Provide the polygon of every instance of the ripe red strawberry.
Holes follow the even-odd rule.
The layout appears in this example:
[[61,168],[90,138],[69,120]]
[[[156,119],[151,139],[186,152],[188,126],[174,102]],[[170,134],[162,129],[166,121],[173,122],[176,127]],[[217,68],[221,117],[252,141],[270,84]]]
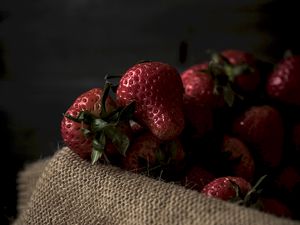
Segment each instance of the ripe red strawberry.
[[134,115],[137,122],[148,127],[153,134],[162,140],[171,140],[177,137],[182,131],[184,127],[183,104],[182,96],[184,91],[181,79],[176,69],[167,64],[159,62],[143,62],[135,65],[128,70],[122,77],[119,83],[116,94],[116,99],[119,106],[125,106],[134,101],[136,106]]
[[292,214],[289,208],[284,203],[279,200],[275,198],[261,198],[260,200],[262,204],[262,210],[265,212],[270,213],[279,217],[283,217],[292,218]]
[[185,176],[183,182],[182,180],[182,185],[189,189],[196,190],[200,192],[202,191],[203,187],[213,180],[215,179],[215,177],[212,173],[205,169],[201,167],[197,166],[194,166],[188,170]]
[[200,63],[202,64],[197,64],[191,67],[184,71],[181,75],[182,82],[184,87],[184,97],[188,103],[188,104],[193,105],[209,108],[213,108],[216,104],[216,100],[217,96],[214,93],[214,81],[212,76],[208,72],[208,63]]
[[275,181],[277,185],[280,189],[288,192],[291,193],[296,190],[296,186],[298,189],[300,185],[300,173],[298,169],[293,166],[286,166],[286,167],[282,169],[277,177],[276,179],[275,177]]
[[198,138],[203,136],[206,133],[212,130],[213,128],[213,112],[211,108],[204,107],[201,105],[195,105],[193,101],[189,101],[189,99],[184,96],[184,114],[186,121],[186,129],[188,129],[190,134],[194,137]]
[[144,172],[151,173],[149,172],[156,169],[160,169],[164,166],[168,166],[172,164],[178,165],[184,160],[185,154],[182,146],[178,140],[167,142],[163,141],[159,139],[150,132],[147,132],[142,134],[134,140],[126,153],[126,155],[123,159],[123,168],[135,172]]
[[[115,111],[115,102],[110,97],[106,95],[109,88],[103,90],[100,88],[94,88],[80,95],[69,108],[66,112],[61,122],[61,133],[64,143],[72,150],[84,159],[92,158],[92,163],[95,163],[101,156],[106,147],[113,146],[123,153],[127,148],[129,144],[129,139],[127,135],[122,132],[125,128],[126,124],[119,121],[121,115],[118,110]],[[106,149],[108,153],[116,150]],[[127,127],[129,127],[129,123],[127,123]],[[114,113],[110,116],[112,112]]]
[[284,133],[283,126],[283,122],[281,116],[278,111],[274,108],[265,104],[264,106],[254,106],[244,112],[242,116],[236,119],[234,123],[233,130],[243,142],[250,144],[253,151],[253,156],[258,158],[261,162],[267,166],[274,167],[279,165],[282,156],[283,138]]
[[[260,76],[259,71],[256,66],[256,61],[255,57],[251,53],[239,50],[233,49],[228,49],[221,52],[221,55],[226,58],[226,60],[230,63],[224,66],[224,68],[226,73],[229,78],[233,80],[235,86],[240,90],[247,92],[256,90],[259,84],[260,80]],[[237,67],[239,66],[240,68]]]
[[269,77],[267,82],[266,89],[269,96],[280,101],[291,104],[300,105],[300,91],[299,87],[300,81],[300,56],[291,56],[279,62],[273,72]]
[[226,135],[224,137],[221,151],[226,154],[225,157],[225,164],[229,169],[231,173],[231,175],[241,177],[250,182],[253,180],[254,173],[255,169],[255,165],[254,160],[248,148],[242,141],[237,138]]
[[217,178],[212,181],[203,187],[202,192],[203,194],[209,197],[213,197],[218,198],[224,200],[231,200],[241,196],[241,198],[244,196],[251,190],[251,186],[249,182],[248,182],[244,179],[240,177],[239,177],[225,176],[227,177],[223,177]]

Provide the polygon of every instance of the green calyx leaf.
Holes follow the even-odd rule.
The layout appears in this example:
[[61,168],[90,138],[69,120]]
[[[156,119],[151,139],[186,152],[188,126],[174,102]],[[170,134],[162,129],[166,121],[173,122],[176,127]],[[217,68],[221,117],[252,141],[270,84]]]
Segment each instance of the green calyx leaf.
[[224,72],[228,78],[230,82],[234,82],[235,78],[240,75],[243,74],[249,74],[255,71],[254,70],[254,69],[247,64],[241,64],[237,65],[225,64],[223,68],[224,68]]
[[104,120],[99,118],[95,118],[92,123],[91,125],[91,129],[93,132],[97,132],[103,130],[104,127],[108,125],[108,124],[109,123]]
[[135,111],[136,104],[134,101],[132,102],[125,107],[120,110],[118,117],[118,121],[127,120],[129,120],[133,118],[134,111]]
[[91,158],[91,162],[93,166],[101,157],[103,153],[103,152],[93,149],[92,148]]
[[165,161],[166,156],[162,150],[162,149],[159,148],[159,150],[158,148],[156,152],[155,150],[155,156],[157,161],[161,164]]
[[235,196],[230,199],[229,201],[232,202],[236,203],[241,204],[243,200],[243,198],[242,194],[241,189],[238,184],[237,185],[234,181],[230,180],[228,181],[231,183],[232,187],[233,188],[235,192]]
[[107,120],[111,122],[109,123],[113,123],[117,124],[122,121],[128,121],[132,119],[133,119],[133,115],[135,110],[135,103],[134,101],[124,107],[120,107],[111,113],[107,116]]
[[100,135],[95,136],[92,143],[92,151],[91,158],[92,164],[95,164],[102,155],[104,153],[106,142],[106,138],[104,133],[102,132],[101,131]]
[[177,147],[176,141],[169,141],[167,142],[161,143],[159,148],[157,149],[156,154],[156,158],[160,165],[168,165],[173,162],[176,158],[177,154],[177,150],[178,146]]
[[130,143],[128,136],[123,133],[116,127],[112,125],[108,125],[102,129],[107,138],[109,138],[112,142],[113,144],[122,155],[125,155]]
[[242,198],[235,202],[246,207],[257,208],[261,207],[260,206],[260,196],[263,190],[263,185],[267,177],[267,175],[265,175],[261,177],[251,189],[247,192],[245,196],[242,196]]
[[125,155],[130,143],[129,137],[121,131],[119,124],[125,122],[129,122],[129,120],[133,118],[133,116],[135,109],[135,102],[132,102],[125,107],[120,107],[111,111],[107,111],[106,105],[106,101],[109,96],[109,93],[113,85],[109,82],[106,82],[102,93],[101,100],[101,111],[99,115],[95,115],[88,111],[82,111],[75,117],[69,114],[64,114],[65,117],[71,120],[81,124],[81,131],[84,137],[92,139],[93,138],[92,142],[91,157],[92,164],[95,164],[102,156],[106,159],[105,151],[107,142],[109,139],[119,152],[123,155]]
[[82,122],[86,124],[90,124],[92,120],[93,120],[95,116],[89,112],[87,111],[83,111],[79,112],[79,113],[77,117],[74,117],[69,114],[64,114],[65,117],[75,122],[82,123]]
[[225,102],[231,107],[233,105],[235,97],[235,94],[231,87],[232,86],[226,85],[228,86],[224,86],[223,89],[223,93]]

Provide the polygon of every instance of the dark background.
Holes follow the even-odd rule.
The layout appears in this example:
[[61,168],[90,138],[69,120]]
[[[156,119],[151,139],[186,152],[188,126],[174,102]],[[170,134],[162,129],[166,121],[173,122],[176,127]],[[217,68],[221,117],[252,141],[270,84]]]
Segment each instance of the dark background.
[[[102,85],[106,74],[116,75],[121,74],[134,63],[141,60],[156,60],[165,62],[174,66],[180,71],[191,65],[207,58],[206,49],[220,50],[228,48],[235,48],[251,52],[262,59],[275,62],[279,60],[286,49],[292,49],[295,54],[299,52],[299,37],[297,33],[299,18],[294,1],[272,1],[268,0],[256,1],[245,0],[233,1],[204,0],[206,1],[188,0],[141,1],[135,0],[124,1],[110,0],[71,0],[49,1],[43,0],[13,1],[5,0],[0,2],[0,58],[0,94],[1,186],[3,186],[1,197],[1,225],[12,221],[16,214],[16,173],[26,164],[53,154],[62,145],[59,131],[62,114],[77,96],[88,89]],[[185,46],[188,53],[180,56],[179,47]]]

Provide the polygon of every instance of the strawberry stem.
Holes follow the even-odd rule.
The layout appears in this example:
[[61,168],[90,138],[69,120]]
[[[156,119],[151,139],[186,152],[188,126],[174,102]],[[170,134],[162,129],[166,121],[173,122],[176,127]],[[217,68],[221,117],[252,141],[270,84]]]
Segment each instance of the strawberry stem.
[[107,82],[106,82],[103,90],[103,94],[101,98],[101,108],[100,117],[102,118],[106,116],[107,115],[106,104],[107,97],[108,97],[111,86],[111,83]]

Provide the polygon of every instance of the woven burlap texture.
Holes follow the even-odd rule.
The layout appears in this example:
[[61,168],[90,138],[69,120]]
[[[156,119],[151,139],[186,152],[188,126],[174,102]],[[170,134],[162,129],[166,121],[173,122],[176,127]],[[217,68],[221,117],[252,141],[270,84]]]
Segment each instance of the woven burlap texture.
[[38,179],[41,175],[48,161],[47,159],[37,160],[36,162],[25,165],[24,169],[20,171],[18,175],[17,182],[18,186],[17,187],[18,195],[18,199],[17,210],[19,214],[26,208],[33,191],[34,191],[36,183]]
[[[167,183],[140,175],[125,171],[115,167],[100,164],[94,165],[82,160],[68,148],[62,148],[50,159],[38,180],[26,207],[15,221],[13,225],[28,224],[36,224],[40,225],[49,224],[76,224],[83,225],[87,224],[120,225],[145,225],[149,224],[174,225],[178,224],[191,225],[195,224],[210,225],[295,225],[300,223],[291,220],[283,219],[251,209],[242,207],[215,199],[208,198],[196,192],[174,184]],[[26,180],[19,179],[20,183]]]

